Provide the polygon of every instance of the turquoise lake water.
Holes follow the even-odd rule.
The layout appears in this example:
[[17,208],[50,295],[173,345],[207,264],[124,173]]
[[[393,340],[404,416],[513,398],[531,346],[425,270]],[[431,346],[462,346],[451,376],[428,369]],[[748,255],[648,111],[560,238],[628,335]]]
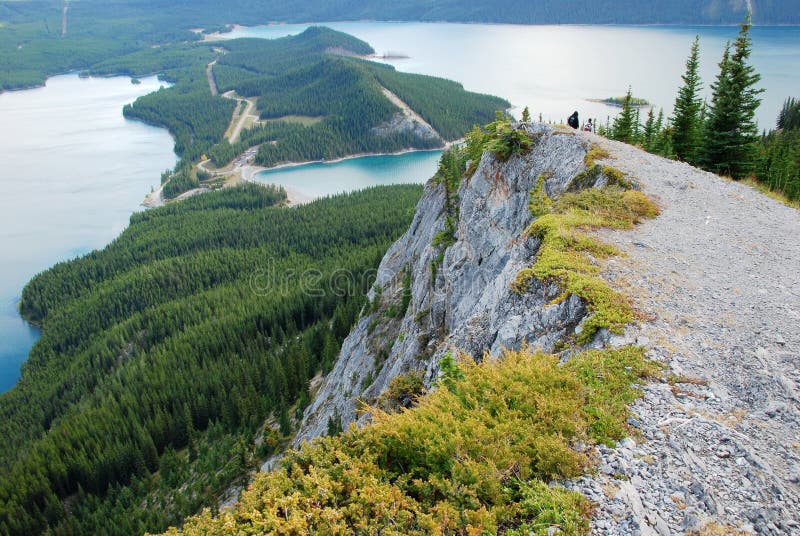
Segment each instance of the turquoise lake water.
[[[104,246],[120,233],[149,190],[158,184],[160,173],[175,164],[171,137],[163,130],[123,119],[121,106],[161,86],[155,77],[133,86],[127,78],[83,79],[68,75],[51,78],[44,88],[0,94],[0,138],[3,166],[0,176],[0,322],[0,392],[9,389],[19,377],[19,368],[39,334],[20,319],[15,309],[23,286],[32,276],[55,263]],[[702,74],[706,85],[714,79],[725,42],[736,38],[737,27],[700,27],[530,26],[359,22],[328,25],[369,41],[379,54],[400,53],[410,58],[390,62],[400,70],[447,77],[462,82],[467,89],[503,96],[512,102],[516,115],[528,104],[535,118],[541,113],[544,120],[561,121],[574,110],[603,121],[617,110],[586,99],[622,95],[630,84],[636,94],[670,111],[694,34],[701,35]],[[328,164],[313,164],[260,173],[260,181],[283,184],[306,195],[321,196],[377,184],[426,181],[436,170],[438,152],[369,157]],[[771,128],[782,102],[789,96],[800,97],[800,28],[794,27],[754,28],[753,64],[763,77],[764,101],[757,117],[762,128]],[[300,33],[308,25],[284,25],[239,29],[225,37],[273,37]]]
[[317,163],[260,172],[255,178],[261,182],[279,184],[289,187],[306,196],[317,197],[362,189],[368,186],[408,183],[422,183],[431,177],[436,170],[441,151],[426,151],[395,155],[384,155],[355,158],[333,163]]
[[132,85],[129,78],[81,79],[76,74],[50,78],[44,88],[0,94],[0,146],[2,150],[2,170],[0,176],[0,250],[4,253],[0,262],[0,393],[16,383],[20,368],[39,332],[22,321],[17,313],[17,305],[23,285],[34,275],[55,263],[104,246],[119,234],[152,187],[158,185],[161,172],[174,166],[176,159],[172,150],[173,140],[165,130],[126,120],[122,115],[123,105],[162,86],[155,78],[144,79],[140,85]]

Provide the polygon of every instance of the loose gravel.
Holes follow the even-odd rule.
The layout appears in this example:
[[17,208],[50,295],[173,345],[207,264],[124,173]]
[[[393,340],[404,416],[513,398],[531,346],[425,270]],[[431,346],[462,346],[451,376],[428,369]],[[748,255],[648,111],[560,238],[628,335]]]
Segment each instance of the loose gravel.
[[627,145],[580,133],[610,152],[607,163],[621,169],[661,206],[662,215],[629,231],[600,231],[601,238],[617,245],[626,255],[607,260],[604,271],[611,285],[632,297],[644,320],[621,336],[606,337],[608,345],[639,344],[649,348],[649,356],[666,364],[663,380],[642,387],[644,396],[633,405],[630,426],[637,432],[612,449],[599,446],[600,463],[596,474],[569,484],[598,504],[593,521],[593,533],[613,535],[730,534],[800,534],[800,313],[800,213],[747,187],[681,163],[660,158]]

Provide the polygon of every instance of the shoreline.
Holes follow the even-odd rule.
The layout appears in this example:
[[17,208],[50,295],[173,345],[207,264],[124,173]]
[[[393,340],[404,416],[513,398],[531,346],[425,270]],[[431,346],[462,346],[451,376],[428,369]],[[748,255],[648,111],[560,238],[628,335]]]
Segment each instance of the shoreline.
[[386,153],[360,153],[339,157],[335,159],[298,162],[287,162],[270,167],[266,167],[249,164],[242,165],[227,173],[239,172],[240,181],[262,184],[270,184],[283,187],[287,191],[288,205],[293,206],[310,202],[318,197],[289,186],[259,180],[254,177],[264,171],[274,171],[314,164],[335,164],[354,159],[385,156],[399,156],[407,154],[443,151],[458,143],[463,143],[463,139],[446,142],[442,148],[434,149],[404,149],[396,152]]
[[429,152],[443,151],[449,148],[453,145],[464,140],[462,139],[451,142],[447,142],[442,148],[426,149],[417,149],[409,148],[394,152],[368,153],[357,153],[328,160],[295,161],[285,162],[268,167],[259,166],[252,164],[246,164],[238,168],[242,172],[244,180],[253,180],[253,175],[257,174],[264,171],[275,171],[283,169],[297,167],[314,164],[335,164],[350,160],[361,158],[388,156],[401,156],[407,154]]

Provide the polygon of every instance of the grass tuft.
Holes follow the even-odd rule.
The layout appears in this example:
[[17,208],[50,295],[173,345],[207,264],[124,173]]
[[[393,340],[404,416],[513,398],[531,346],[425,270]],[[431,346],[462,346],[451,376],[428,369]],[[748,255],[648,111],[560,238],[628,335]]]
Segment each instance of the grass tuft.
[[596,144],[592,144],[589,150],[584,157],[584,162],[587,168],[594,166],[597,160],[602,160],[607,158],[610,156],[607,151]]
[[539,175],[535,189],[530,193],[529,208],[532,215],[536,217],[549,213],[552,209],[552,201],[548,195],[545,186],[546,180],[553,176],[552,172],[546,172]]
[[593,315],[584,322],[582,331],[578,337],[578,343],[585,344],[591,341],[599,329],[605,328],[614,333],[621,333],[626,325],[634,321],[634,312],[627,298],[609,287],[598,275],[600,269],[595,260],[620,254],[616,249],[586,234],[583,229],[604,227],[627,229],[647,218],[658,216],[658,207],[641,192],[621,189],[615,185],[602,188],[592,188],[578,192],[567,192],[549,206],[549,213],[545,213],[546,203],[538,202],[531,215],[538,216],[525,232],[527,236],[539,238],[541,242],[535,263],[519,273],[513,285],[514,290],[520,293],[528,291],[533,280],[547,281],[556,280],[563,286],[564,291],[556,302],[574,293],[585,301]]

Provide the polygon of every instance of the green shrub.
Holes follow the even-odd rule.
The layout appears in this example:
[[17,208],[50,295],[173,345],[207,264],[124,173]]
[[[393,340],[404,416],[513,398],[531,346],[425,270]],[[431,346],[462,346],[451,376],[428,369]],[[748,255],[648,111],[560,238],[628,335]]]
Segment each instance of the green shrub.
[[[242,496],[236,510],[213,517],[208,510],[186,522],[182,534],[354,534],[417,535],[440,534],[496,534],[501,528],[509,534],[547,534],[548,527],[557,526],[565,536],[588,534],[591,505],[581,495],[547,483],[554,479],[573,478],[588,468],[590,459],[569,447],[573,441],[607,441],[622,438],[627,411],[624,405],[639,395],[634,384],[658,369],[645,359],[641,348],[628,347],[612,351],[593,351],[576,356],[563,367],[555,356],[527,351],[507,352],[498,359],[475,363],[470,358],[459,362],[449,388],[438,389],[421,398],[417,407],[396,414],[372,409],[373,424],[360,429],[352,427],[341,436],[322,438],[286,456],[277,471],[258,474],[253,484]],[[167,534],[180,534],[175,528]]]

